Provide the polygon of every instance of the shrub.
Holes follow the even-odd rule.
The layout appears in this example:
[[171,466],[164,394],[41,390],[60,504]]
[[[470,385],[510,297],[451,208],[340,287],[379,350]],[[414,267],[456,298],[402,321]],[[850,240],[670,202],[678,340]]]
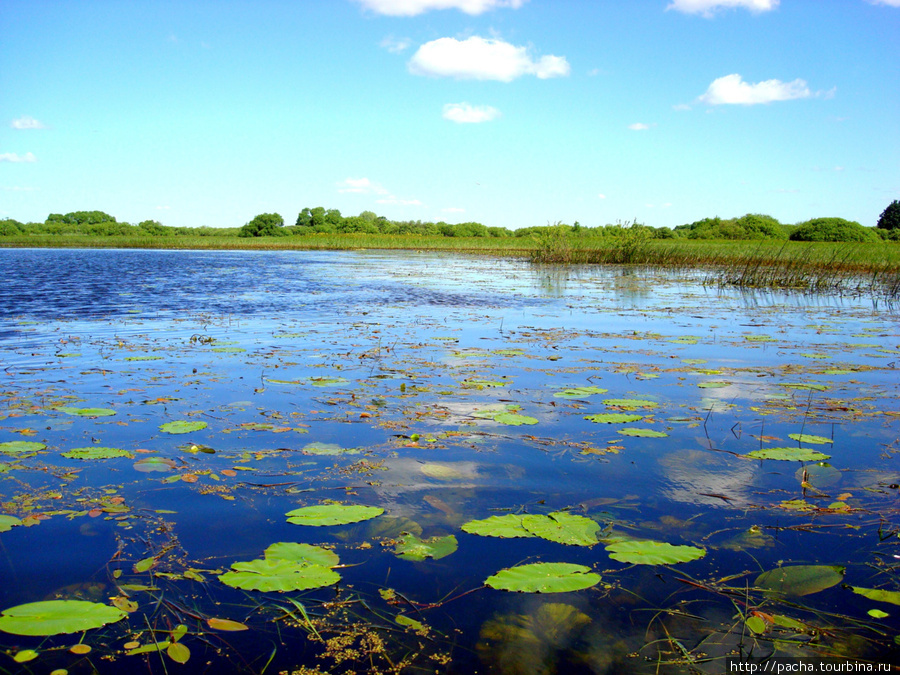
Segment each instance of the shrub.
[[857,222],[838,218],[816,218],[800,224],[790,235],[790,239],[794,241],[823,242],[862,242],[877,241],[880,237],[872,230],[864,227]]
[[0,220],[0,236],[11,236],[18,235],[23,233],[22,224],[10,218]]
[[900,231],[900,201],[895,200],[887,206],[880,216],[877,223],[877,228],[881,230],[886,230],[895,232]]
[[243,237],[260,236],[274,236],[287,235],[288,233],[283,231],[284,219],[277,213],[266,213],[259,214],[241,228],[239,236]]

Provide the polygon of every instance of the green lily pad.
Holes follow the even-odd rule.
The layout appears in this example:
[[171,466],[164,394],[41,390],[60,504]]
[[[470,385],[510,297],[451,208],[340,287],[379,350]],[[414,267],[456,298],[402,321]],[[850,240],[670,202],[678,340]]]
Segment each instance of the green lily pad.
[[601,526],[595,521],[589,518],[561,511],[551,513],[547,515],[526,515],[522,517],[522,525],[529,532],[538,537],[559,543],[570,545],[589,546],[596,544],[598,540],[597,535]]
[[730,386],[731,384],[730,382],[718,381],[708,381],[706,382],[702,382],[697,385],[700,388],[724,388]]
[[310,564],[316,564],[331,567],[338,565],[339,557],[332,550],[307,544],[288,542],[279,542],[270,545],[264,552],[264,558],[271,560],[278,560]]
[[838,584],[843,580],[845,568],[841,566],[809,565],[796,565],[773,569],[762,573],[755,579],[754,586],[777,593],[790,596],[803,596],[815,593]]
[[511,380],[491,380],[476,378],[470,378],[465,380],[461,383],[464,388],[472,388],[476,389],[491,388],[495,388],[507,386],[511,384]]
[[621,540],[605,546],[611,558],[620,562],[635,564],[673,564],[692,561],[703,557],[706,553],[705,549],[683,545],[676,545],[650,540]]
[[185,434],[201,430],[207,428],[207,423],[202,421],[196,421],[178,420],[160,425],[160,430],[169,434]]
[[788,461],[813,461],[817,462],[829,459],[830,456],[810,449],[789,447],[780,447],[778,448],[767,448],[750,452],[746,456],[757,459],[768,459]]
[[537,536],[524,527],[522,522],[524,515],[508,514],[501,516],[493,516],[486,519],[469,521],[461,526],[462,531],[472,534],[505,538],[520,538]]
[[161,356],[155,356],[148,355],[144,356],[131,356],[124,359],[126,361],[146,361],[157,360],[161,360],[164,358]]
[[43,443],[31,441],[11,441],[0,443],[0,454],[13,455],[15,454],[37,452],[46,449],[47,446]]
[[807,390],[812,391],[824,391],[829,389],[828,385],[813,383],[781,383],[779,386],[791,389],[805,391]]
[[62,456],[71,459],[91,460],[94,459],[106,459],[119,457],[123,457],[131,459],[135,456],[130,452],[123,449],[107,447],[86,447],[82,448],[75,448],[69,451],[62,453]]
[[374,518],[384,513],[384,508],[359,505],[325,504],[295,509],[286,513],[289,522],[293,524],[312,526],[321,526],[340,525],[364,521]]
[[632,399],[606,399],[602,402],[608,406],[621,408],[631,410],[635,410],[641,408],[653,408],[658,407],[658,403],[650,400]]
[[495,589],[519,592],[541,593],[570,592],[589,588],[599,583],[601,577],[586,566],[568,563],[532,563],[504,569],[486,579],[485,585]]
[[106,408],[89,408],[67,407],[61,407],[56,410],[75,416],[97,417],[106,416],[112,416],[116,414],[114,410]]
[[493,420],[501,424],[514,426],[538,424],[538,419],[533,417],[509,412],[504,412],[498,414],[493,417]]
[[80,600],[53,600],[23,604],[3,610],[0,620],[0,631],[18,635],[31,636],[48,636],[67,633],[74,633],[100,627],[107,624],[116,622],[126,617],[127,613],[108,605]]
[[16,517],[4,514],[0,514],[0,532],[5,532],[10,531],[12,527],[22,525],[22,521]]
[[615,433],[626,436],[636,437],[659,438],[668,436],[667,433],[649,429],[641,428],[624,428],[619,430]]
[[306,454],[319,455],[327,455],[332,456],[336,455],[359,454],[361,450],[354,448],[343,448],[336,444],[331,444],[318,442],[314,442],[304,446],[301,451]]
[[347,384],[350,382],[346,378],[340,377],[311,377],[308,381],[313,386],[322,387],[337,386]]
[[437,560],[448,556],[457,550],[458,543],[456,537],[452,535],[441,537],[436,537],[424,540],[411,533],[404,533],[394,548],[395,555],[403,560],[420,561],[430,558]]
[[286,560],[265,558],[246,562],[232,563],[231,570],[220,575],[219,579],[228,586],[248,590],[257,590],[265,592],[284,592],[317,588],[333,585],[340,581],[340,575],[329,567],[319,564]]
[[635,422],[643,419],[643,415],[620,413],[599,413],[596,414],[585,416],[584,419],[596,423],[614,424]]
[[825,437],[814,435],[795,433],[790,434],[788,437],[801,443],[816,444],[829,444],[834,443],[832,439]]
[[605,393],[609,390],[594,386],[585,386],[566,389],[553,394],[554,397],[577,399],[584,398],[592,395]]
[[148,457],[138,461],[133,465],[135,470],[146,473],[153,472],[167,472],[177,468],[177,463],[170,459],[161,457]]
[[900,592],[878,589],[874,589],[859,587],[850,587],[852,591],[874,601],[883,602],[898,605],[900,605]]

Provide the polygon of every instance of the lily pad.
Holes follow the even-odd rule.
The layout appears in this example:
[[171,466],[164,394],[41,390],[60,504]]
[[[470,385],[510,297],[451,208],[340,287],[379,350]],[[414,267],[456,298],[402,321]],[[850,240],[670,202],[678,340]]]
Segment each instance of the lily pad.
[[340,575],[325,565],[287,560],[265,558],[246,562],[232,563],[231,570],[219,576],[220,581],[231,587],[247,590],[257,590],[265,592],[284,592],[324,587],[335,584],[340,580]]
[[874,589],[859,587],[851,587],[852,591],[874,601],[883,602],[898,605],[900,605],[900,592],[878,589]]
[[58,410],[67,414],[75,416],[97,417],[106,416],[112,416],[116,414],[114,410],[106,408],[89,408],[67,407],[60,407]]
[[130,458],[135,457],[132,453],[123,449],[107,447],[84,447],[82,448],[75,448],[69,451],[62,453],[62,456],[71,459],[91,460],[94,459],[105,459],[121,457]]
[[12,527],[22,525],[22,521],[18,518],[10,515],[0,514],[0,532],[5,532],[10,531]]
[[553,394],[554,397],[577,399],[584,398],[592,395],[605,393],[609,390],[594,386],[585,386],[566,389]]
[[360,450],[355,448],[343,448],[337,444],[333,444],[317,442],[313,442],[304,446],[301,451],[306,454],[319,455],[330,455],[328,456],[351,454],[359,454]]
[[611,558],[620,562],[635,564],[675,564],[695,560],[703,557],[706,553],[705,549],[683,545],[676,545],[650,540],[621,540],[605,546]]
[[608,406],[621,408],[631,410],[635,410],[641,408],[653,408],[658,407],[658,403],[650,400],[632,399],[606,399],[602,402]]
[[767,448],[750,452],[746,456],[757,459],[768,459],[788,461],[813,461],[817,462],[829,459],[830,456],[810,449],[789,447],[779,447],[777,448]]
[[706,382],[702,382],[697,385],[700,388],[724,388],[730,386],[731,384],[730,382],[720,381],[708,381]]
[[492,419],[501,424],[514,426],[538,424],[538,419],[533,417],[509,412],[506,412],[495,415]]
[[289,522],[296,525],[319,526],[341,525],[368,520],[376,517],[384,513],[384,508],[359,505],[324,504],[295,509],[286,513]]
[[658,438],[667,437],[668,433],[644,428],[624,428],[619,430],[615,433],[626,436],[637,437]]
[[601,526],[595,521],[589,518],[562,511],[551,513],[547,515],[526,515],[522,517],[522,525],[529,532],[538,537],[559,543],[570,545],[591,546],[597,543],[597,534]]
[[462,531],[472,534],[505,538],[520,538],[537,536],[523,527],[523,515],[508,514],[501,516],[493,516],[486,519],[469,521],[461,526]]
[[834,443],[832,439],[825,437],[814,435],[795,433],[790,434],[788,437],[801,443],[816,444],[829,444]]
[[403,560],[422,561],[429,557],[437,560],[448,556],[457,550],[458,543],[456,537],[452,535],[441,537],[436,537],[424,540],[411,533],[403,533],[394,550],[395,555]]
[[322,387],[337,386],[347,384],[350,382],[346,378],[338,377],[313,377],[309,379],[309,383],[313,386]]
[[207,423],[202,421],[196,421],[178,420],[160,425],[160,430],[169,434],[185,434],[201,430],[207,428]]
[[10,441],[1,443],[0,444],[0,454],[13,455],[23,453],[27,453],[40,451],[46,449],[47,446],[43,443],[31,441]]
[[116,622],[126,617],[127,613],[108,605],[80,600],[53,600],[23,604],[3,610],[0,620],[0,630],[17,635],[32,636],[48,636],[67,633],[74,633],[100,627],[107,624]]
[[585,416],[584,419],[596,423],[614,424],[635,422],[643,419],[644,415],[621,413],[599,413],[596,414]]
[[153,472],[167,472],[176,468],[177,464],[171,459],[160,457],[149,457],[137,461],[134,465],[135,470],[146,473]]
[[845,568],[841,566],[809,565],[795,565],[778,568],[764,572],[757,577],[754,583],[756,587],[763,588],[776,593],[791,596],[803,596],[815,593],[838,584],[843,580]]
[[601,577],[586,566],[568,563],[532,563],[504,569],[485,580],[485,585],[495,589],[519,592],[540,593],[571,592],[589,588],[599,583]]

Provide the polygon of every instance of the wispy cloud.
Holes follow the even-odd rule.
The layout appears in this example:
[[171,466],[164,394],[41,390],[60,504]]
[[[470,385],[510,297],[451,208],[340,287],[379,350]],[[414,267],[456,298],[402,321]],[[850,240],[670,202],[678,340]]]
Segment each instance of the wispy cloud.
[[6,191],[15,192],[30,192],[38,190],[34,187],[24,186],[3,186],[2,190]]
[[525,75],[533,75],[541,79],[569,76],[570,66],[565,57],[550,55],[542,56],[536,60],[531,57],[525,47],[517,46],[498,39],[488,39],[474,36],[462,41],[452,38],[442,38],[423,44],[408,63],[408,68],[411,74],[438,77],[452,77],[458,79],[493,80],[508,82]]
[[744,105],[767,104],[772,102],[806,98],[813,96],[806,82],[800,78],[787,83],[774,79],[751,84],[743,81],[742,77],[738,74],[731,74],[715,80],[710,84],[707,91],[697,99],[709,105],[720,105],[733,104]]
[[10,126],[15,129],[23,130],[38,129],[42,129],[46,128],[44,124],[32,117],[26,115],[11,121]]
[[634,131],[642,131],[647,130],[657,125],[655,124],[649,124],[637,122],[637,123],[630,124],[627,128]]
[[[674,10],[690,14],[699,14],[707,18],[712,17],[717,10],[743,8],[756,13],[774,10],[779,6],[780,0],[673,0],[665,9]],[[893,2],[898,0],[889,0]]]
[[381,195],[390,194],[387,190],[379,184],[366,177],[360,178],[348,178],[338,183],[338,192],[343,193],[374,194]]
[[499,110],[491,106],[484,105],[480,106],[473,106],[466,102],[460,103],[452,103],[444,105],[443,110],[443,118],[457,123],[478,123],[487,122],[498,118],[501,114]]
[[447,207],[440,210],[444,213],[463,213],[467,210],[465,208],[457,207]]
[[900,7],[900,0],[866,0],[871,4],[880,5],[884,5],[892,7]]
[[391,53],[401,53],[410,47],[412,43],[409,38],[397,38],[393,36],[387,36],[380,42],[380,46]]
[[379,14],[394,16],[414,16],[432,10],[456,9],[470,15],[478,15],[490,10],[501,8],[517,9],[523,5],[526,0],[357,0],[363,7]]
[[16,153],[4,153],[0,154],[0,162],[25,163],[37,162],[36,156],[32,152],[28,152],[23,155],[19,155]]

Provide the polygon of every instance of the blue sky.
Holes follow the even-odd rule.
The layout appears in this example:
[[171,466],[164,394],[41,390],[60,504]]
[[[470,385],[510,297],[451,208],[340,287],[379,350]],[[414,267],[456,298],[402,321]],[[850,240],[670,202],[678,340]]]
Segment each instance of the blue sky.
[[766,213],[786,223],[833,215],[872,225],[900,190],[900,0],[376,0],[212,1],[2,0],[0,4],[0,217],[42,222],[49,213],[100,209],[130,223],[150,219],[177,226],[240,226],[260,212],[278,212],[292,225],[301,209],[321,205],[353,216],[367,209],[396,220],[468,221],[513,228],[559,221],[593,226],[635,219],[653,226],[676,226],[706,217]]

